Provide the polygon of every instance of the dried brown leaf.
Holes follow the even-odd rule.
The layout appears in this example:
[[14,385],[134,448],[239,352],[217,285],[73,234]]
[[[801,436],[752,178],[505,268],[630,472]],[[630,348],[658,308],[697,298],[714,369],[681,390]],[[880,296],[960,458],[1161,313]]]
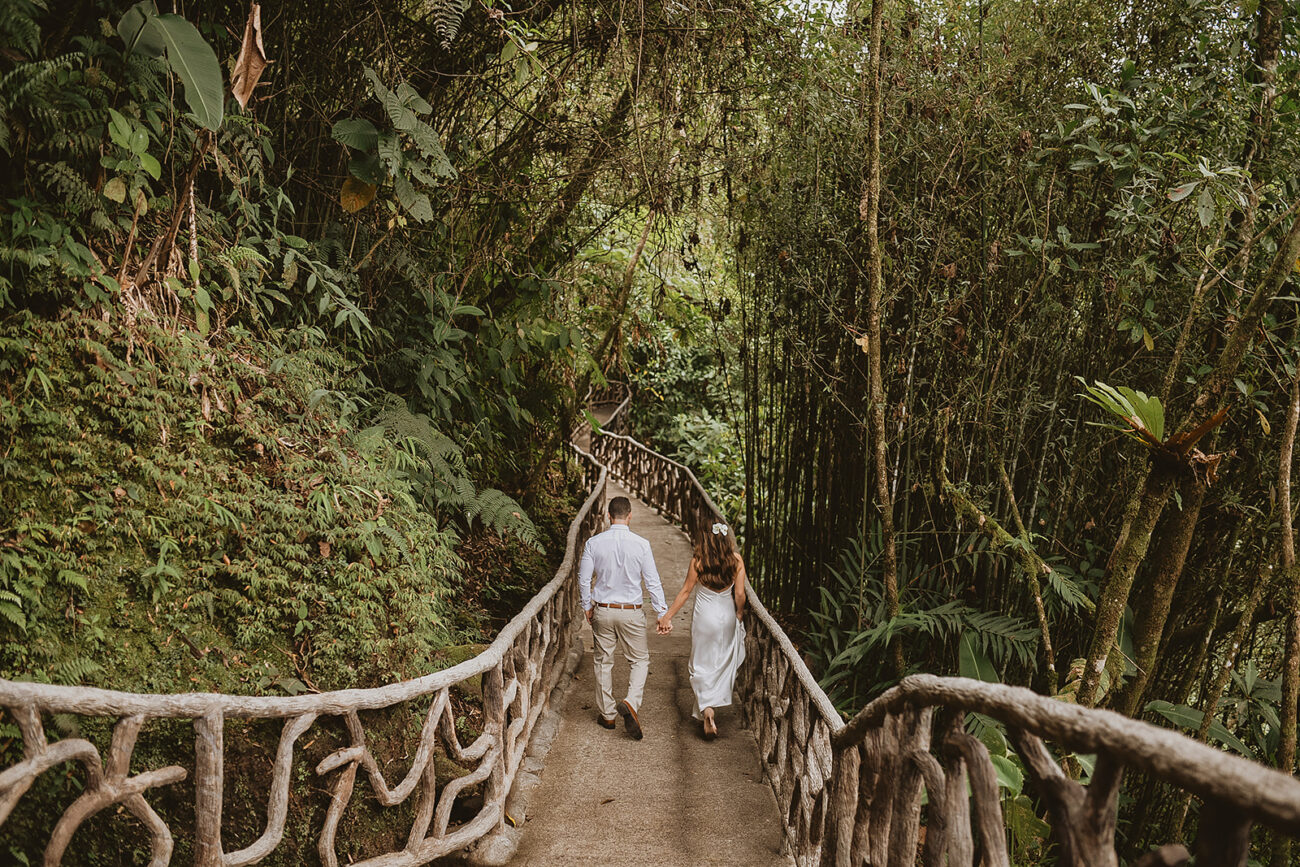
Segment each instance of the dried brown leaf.
[[268,64],[263,43],[260,15],[260,4],[253,2],[243,37],[241,47],[231,78],[232,94],[239,103],[241,108],[245,108],[265,68]]
[[340,203],[344,210],[350,213],[356,213],[368,205],[375,198],[377,187],[373,185],[350,176],[344,181],[340,194]]

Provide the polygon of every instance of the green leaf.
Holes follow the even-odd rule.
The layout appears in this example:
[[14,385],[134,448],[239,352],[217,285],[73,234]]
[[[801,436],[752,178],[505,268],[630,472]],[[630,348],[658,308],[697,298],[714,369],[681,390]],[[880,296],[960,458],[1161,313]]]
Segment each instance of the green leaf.
[[124,180],[120,177],[115,177],[106,182],[102,190],[102,195],[112,201],[119,203],[123,203],[126,199],[127,189]]
[[336,122],[332,127],[331,134],[334,139],[347,146],[365,152],[372,152],[377,145],[379,133],[375,126],[368,120],[361,118],[348,118]]
[[429,197],[424,194],[419,194],[414,201],[408,210],[412,218],[423,223],[434,220],[434,215]]
[[167,14],[149,19],[145,27],[154,29],[166,47],[167,63],[184,84],[186,103],[202,127],[216,131],[222,123],[224,108],[224,85],[220,66],[213,50],[194,25],[179,15]]
[[155,180],[159,180],[161,173],[161,167],[159,161],[148,153],[144,153],[139,156],[140,163],[143,170],[151,176]]
[[158,11],[153,0],[143,0],[127,10],[117,24],[117,32],[125,44],[128,53],[137,53],[156,58],[164,56],[165,45],[157,31],[148,25],[152,19],[158,17]]
[[1023,773],[1012,758],[990,754],[990,759],[995,770],[997,785],[1001,788],[1007,789],[1011,798],[1019,795],[1023,788]]
[[397,135],[390,132],[386,132],[378,137],[376,149],[380,160],[390,173],[396,173],[401,170],[405,159],[400,142]]
[[1207,228],[1214,222],[1216,214],[1216,202],[1212,189],[1208,186],[1203,188],[1198,198],[1198,203],[1197,208],[1198,218],[1202,226]]
[[130,122],[116,110],[109,108],[110,120],[108,128],[111,140],[116,144],[124,148],[128,147],[132,129]]
[[355,156],[349,162],[349,173],[355,178],[363,182],[377,186],[384,182],[386,175],[377,155],[369,154],[362,156]]
[[995,684],[1000,682],[993,664],[979,648],[976,642],[974,633],[968,630],[963,630],[959,640],[959,672],[961,676]]
[[[1178,727],[1190,729],[1199,729],[1204,716],[1202,711],[1183,705],[1177,705],[1161,700],[1153,700],[1146,705],[1146,710],[1153,711],[1164,717]],[[1247,745],[1234,735],[1218,720],[1213,720],[1209,728],[1209,735],[1238,753],[1249,758],[1255,758],[1255,754]]]
[[427,124],[419,121],[408,133],[424,157],[430,161],[429,169],[435,174],[441,177],[448,178],[455,177],[456,173],[447,156],[435,131]]
[[213,307],[213,303],[209,294],[201,285],[194,288],[194,295],[196,306],[204,313],[211,311]]
[[1199,181],[1192,181],[1173,188],[1168,191],[1168,198],[1173,202],[1177,202],[1181,201],[1191,194],[1199,184]]
[[451,316],[464,315],[470,315],[480,317],[485,315],[484,311],[477,307],[472,305],[459,305],[451,311]]
[[408,106],[418,114],[426,115],[432,112],[432,106],[418,94],[418,93],[408,82],[402,82],[398,87],[396,93],[403,103]]
[[142,128],[137,128],[132,131],[129,139],[127,148],[137,157],[145,153],[148,147],[148,137],[146,131]]

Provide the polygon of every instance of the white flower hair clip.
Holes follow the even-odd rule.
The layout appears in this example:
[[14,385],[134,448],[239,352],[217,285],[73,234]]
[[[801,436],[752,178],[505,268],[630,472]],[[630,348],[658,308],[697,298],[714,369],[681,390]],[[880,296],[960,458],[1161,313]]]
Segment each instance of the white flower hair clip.
[[713,523],[711,531],[713,535],[722,535],[726,536],[728,534],[729,530],[728,526],[724,523]]

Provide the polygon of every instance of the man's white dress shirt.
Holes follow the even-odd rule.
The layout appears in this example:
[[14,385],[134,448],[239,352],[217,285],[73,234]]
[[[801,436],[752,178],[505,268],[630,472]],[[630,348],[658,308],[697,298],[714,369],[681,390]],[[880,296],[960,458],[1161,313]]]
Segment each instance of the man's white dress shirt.
[[[657,615],[661,616],[668,611],[661,583],[648,540],[631,532],[627,525],[615,523],[607,530],[589,539],[584,547],[579,570],[579,589],[583,611],[591,610],[596,602],[632,604],[641,605],[643,600],[642,582],[650,595],[652,606]],[[596,577],[595,586],[592,586],[593,571]]]

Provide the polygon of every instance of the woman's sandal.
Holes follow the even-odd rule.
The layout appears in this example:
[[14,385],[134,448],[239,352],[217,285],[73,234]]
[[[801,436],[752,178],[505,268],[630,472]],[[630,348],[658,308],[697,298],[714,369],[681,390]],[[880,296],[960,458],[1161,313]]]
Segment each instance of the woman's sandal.
[[718,733],[716,721],[706,718],[702,722],[704,740],[711,741],[717,737]]

